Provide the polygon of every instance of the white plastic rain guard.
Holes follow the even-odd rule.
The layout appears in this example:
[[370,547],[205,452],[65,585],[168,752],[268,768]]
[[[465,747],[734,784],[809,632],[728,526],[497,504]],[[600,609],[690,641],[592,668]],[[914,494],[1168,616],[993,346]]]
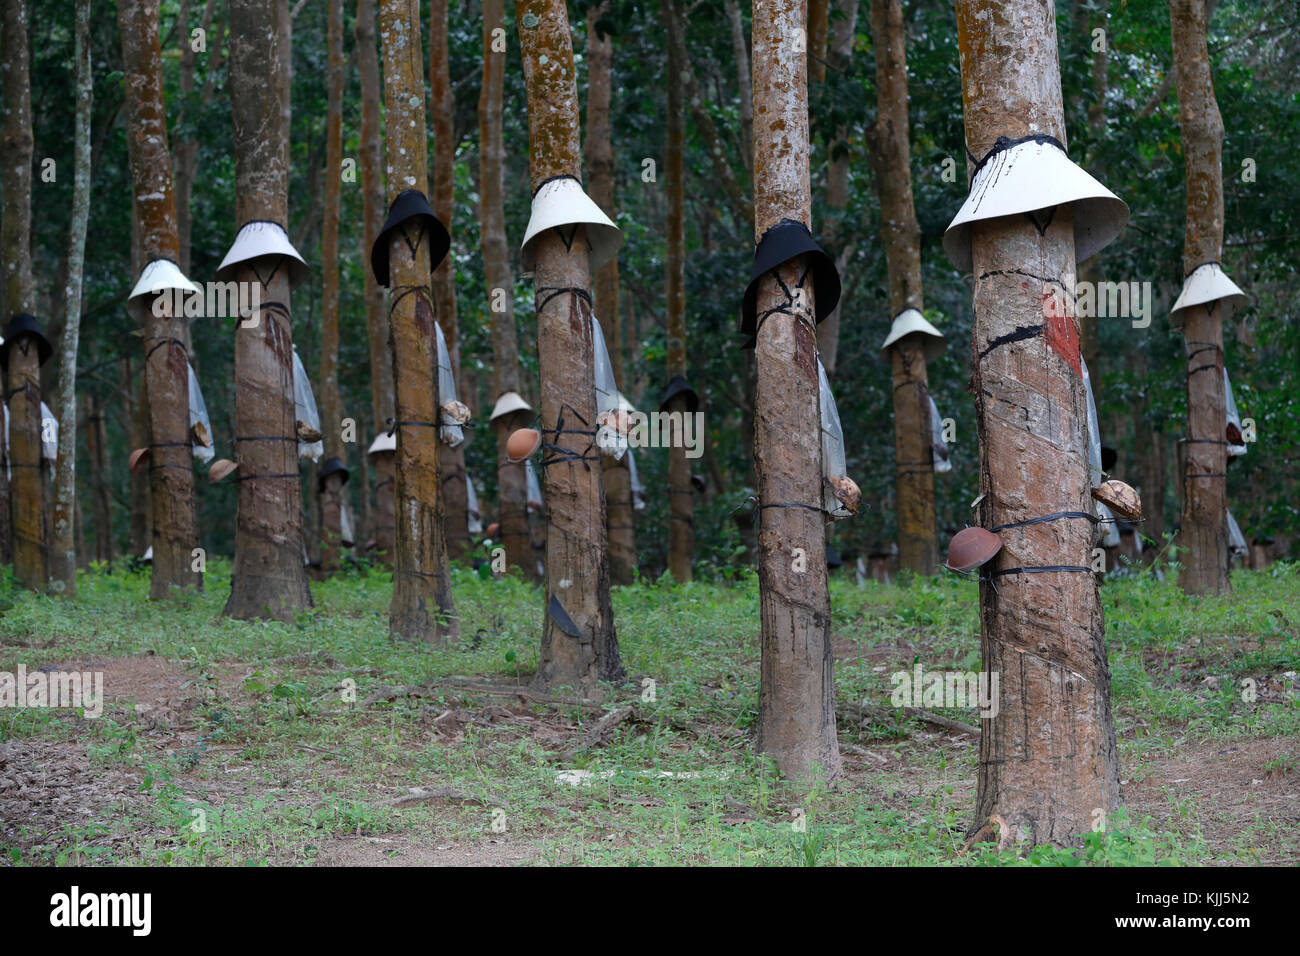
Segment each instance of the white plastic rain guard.
[[589,266],[593,273],[616,254],[622,242],[621,231],[586,193],[578,180],[571,176],[559,176],[544,182],[533,196],[530,219],[521,248],[521,266],[526,275],[535,270],[535,249],[531,241],[550,228],[559,228],[567,234],[566,227],[584,224],[589,251]]
[[931,438],[933,457],[933,465],[935,473],[949,473],[952,469],[949,447],[943,437],[943,422],[936,404],[932,396],[928,396],[930,410]]
[[483,533],[482,515],[479,506],[476,490],[472,479],[467,471],[465,478],[467,489],[467,530],[472,535]]
[[627,454],[633,511],[644,511],[647,503],[647,495],[645,487],[640,481],[635,462],[634,452],[629,448]]
[[1082,262],[1106,246],[1121,232],[1130,217],[1127,205],[1074,162],[1056,142],[1045,136],[1016,141],[999,141],[976,170],[967,199],[945,232],[943,246],[950,260],[959,270],[970,271],[973,267],[971,249],[971,225],[976,222],[1014,215],[1044,211],[1069,202],[1073,207],[1076,260]]
[[536,470],[531,457],[525,461],[526,485],[526,494],[527,508],[531,510],[540,510],[544,505],[541,489]]
[[344,496],[340,507],[340,537],[344,547],[352,547],[355,543],[355,537],[354,526],[351,512],[351,508],[346,496]]
[[1226,513],[1229,550],[1234,553],[1241,554],[1247,553],[1248,549],[1245,539],[1237,523],[1229,509]]
[[[209,415],[196,374],[192,366],[188,366],[188,375],[189,424],[192,433],[196,424],[201,425],[211,440],[213,434]],[[197,442],[192,442],[192,456],[195,460],[206,463],[215,456],[215,447],[202,445]]]
[[242,226],[216,273],[217,280],[222,282],[234,280],[237,265],[267,256],[285,256],[287,260],[291,288],[295,287],[310,276],[310,270],[290,240],[284,229],[278,223],[262,220],[253,220]]
[[[57,461],[59,423],[57,419],[47,405],[42,401],[41,406],[42,421],[41,426],[41,432],[42,458],[51,462],[51,470],[53,473],[53,463]],[[4,403],[0,403],[0,418],[3,418],[3,435],[6,476],[12,480],[12,472],[9,453],[10,417],[7,407]],[[46,440],[47,429],[45,427],[46,420],[52,423],[48,431],[51,436],[50,440]]]
[[1170,312],[1171,325],[1178,330],[1184,325],[1182,311],[1187,308],[1222,300],[1226,318],[1237,305],[1244,303],[1248,297],[1226,274],[1218,262],[1209,262],[1198,266],[1186,278],[1182,289]]
[[599,321],[593,314],[591,321],[592,325],[596,411],[597,425],[596,444],[603,454],[608,454],[619,461],[627,451],[629,443],[627,434],[600,422],[606,413],[618,411],[628,404],[621,394],[616,383],[610,358]]
[[[300,422],[319,433],[321,429],[319,415],[307,373],[295,346],[293,350],[293,386],[295,405],[295,421]],[[299,458],[309,458],[314,461],[318,460],[323,453],[323,441],[307,442],[299,440],[297,444]]]
[[367,451],[368,455],[385,452],[395,452],[396,448],[396,435],[387,431],[381,431],[376,437]]
[[465,442],[464,431],[460,423],[441,410],[441,406],[458,401],[454,374],[452,369],[449,351],[440,325],[435,323],[437,350],[438,375],[439,435],[442,442],[455,449]]
[[[1240,432],[1241,428],[1241,421],[1226,367],[1224,373],[1225,397],[1225,433],[1228,424],[1235,425]],[[1248,449],[1245,444],[1236,445],[1228,444],[1227,449],[1227,457],[1236,457],[1246,454]]]
[[139,279],[127,299],[132,299],[173,289],[202,293],[202,289],[185,277],[176,263],[168,259],[161,258],[150,261],[144,268]]
[[1095,512],[1101,520],[1101,539],[1098,546],[1105,548],[1119,547],[1121,540],[1115,515],[1104,503],[1094,500]]
[[1082,377],[1085,385],[1087,406],[1087,421],[1089,432],[1089,447],[1088,451],[1090,474],[1090,488],[1097,488],[1105,478],[1101,462],[1101,441],[1099,433],[1099,421],[1088,369],[1085,361],[1081,358]]
[[944,352],[947,346],[946,337],[926,319],[920,311],[914,308],[906,308],[894,318],[890,332],[881,347],[881,358],[887,358],[889,349],[896,343],[908,335],[917,334],[923,336],[924,342],[923,348],[926,362],[932,361]]
[[847,475],[847,469],[842,427],[835,402],[824,367],[818,358],[821,425],[822,490],[823,508],[836,520],[852,517],[852,513],[838,500],[828,479]]
[[488,421],[494,421],[498,418],[516,411],[531,411],[532,407],[527,403],[519,393],[512,391],[506,391],[498,398]]

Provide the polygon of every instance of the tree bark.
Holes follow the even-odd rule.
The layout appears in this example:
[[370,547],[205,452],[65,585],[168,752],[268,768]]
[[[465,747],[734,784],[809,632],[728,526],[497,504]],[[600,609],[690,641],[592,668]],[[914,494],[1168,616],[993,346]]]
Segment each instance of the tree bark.
[[105,412],[98,395],[90,390],[82,394],[85,416],[86,452],[91,466],[88,477],[91,493],[92,522],[95,543],[94,560],[111,566],[115,556],[115,546],[112,529],[112,515],[110,489],[108,479],[110,473],[108,460]]
[[826,79],[826,57],[829,33],[829,0],[808,0],[807,17],[807,33],[808,69],[810,84],[822,84]]
[[[361,94],[361,120],[358,163],[361,181],[363,212],[360,258],[367,263],[384,218],[384,184],[380,130],[378,49],[375,28],[375,0],[358,0],[354,29]],[[370,268],[364,268],[363,296],[368,340],[373,423],[376,433],[386,430],[388,421],[395,413],[390,329],[384,294]],[[376,555],[387,565],[393,562],[392,544],[394,537],[393,468],[382,469],[375,461],[375,506],[370,511],[367,533],[374,542]],[[362,496],[365,501],[369,493],[363,484]],[[385,457],[391,460],[391,453],[384,453],[373,458]]]
[[[123,358],[121,368],[121,389],[124,401],[124,411],[129,425],[130,435],[129,448],[134,449],[144,447],[150,443],[149,432],[147,382],[143,373],[136,380],[129,358]],[[151,547],[152,535],[152,515],[149,472],[130,475],[131,506],[130,541],[130,557],[139,558]],[[132,273],[139,272],[133,268]]]
[[[198,141],[186,134],[177,135],[173,151],[175,195],[177,210],[179,253],[179,263],[182,273],[188,276],[190,268],[192,219],[191,195],[198,168]],[[188,102],[193,93],[196,58],[189,31],[189,0],[181,0],[178,22],[180,31],[179,86],[181,105],[176,125],[183,130]],[[221,60],[221,35],[210,33],[218,0],[206,0],[201,18],[200,27],[204,32],[209,59],[202,95],[203,106],[208,106],[215,88],[213,80]]]
[[[845,131],[840,129],[831,145],[829,166],[827,172],[826,201],[829,208],[840,214],[847,207],[849,200],[849,182],[851,167],[851,154]],[[831,44],[831,57],[835,68],[847,71],[851,61],[858,14],[858,0],[840,0],[841,18],[835,22]],[[818,327],[818,347],[821,359],[829,377],[833,380],[836,372],[841,315],[845,304],[843,296],[835,308]],[[837,267],[842,271],[847,266],[852,250],[842,239],[842,229],[836,227],[836,245],[841,246],[837,260]]]
[[[342,411],[338,379],[340,332],[339,230],[342,172],[342,117],[345,64],[343,53],[343,0],[328,0],[327,55],[328,59],[325,181],[321,236],[322,292],[322,317],[320,383],[320,415],[325,458],[336,457],[346,463],[347,449],[342,439]],[[328,574],[340,568],[342,541],[341,478],[333,476],[327,479],[325,491],[321,496],[321,571]]]
[[[872,143],[889,281],[891,318],[908,308],[924,310],[919,228],[913,200],[910,154],[905,28],[901,0],[872,0],[870,16],[873,39],[878,110]],[[934,486],[927,370],[921,348],[912,342],[891,349],[896,465],[895,489],[900,567],[924,575],[934,575],[938,570]]]
[[[451,231],[454,212],[455,134],[454,127],[455,105],[450,73],[448,0],[432,0],[430,7],[430,60],[429,79],[434,145],[432,208],[445,226]],[[439,451],[444,501],[444,524],[448,554],[451,559],[463,559],[473,545],[468,526],[468,501],[466,480],[465,445],[456,448],[444,447]],[[436,268],[433,275],[433,288],[438,320],[444,335],[456,382],[461,380],[454,255],[449,254]],[[450,396],[439,396],[439,403],[446,402]]]
[[[7,323],[14,315],[33,312],[35,307],[30,250],[33,137],[30,95],[27,0],[4,0],[0,7],[0,100],[3,104],[3,119],[0,125],[0,154],[6,158],[0,166],[0,254],[3,258],[3,277],[0,281],[0,320]],[[18,573],[19,552],[17,515],[20,478],[15,473],[12,480],[0,474],[4,530],[0,550],[5,561],[14,561],[16,574],[25,582],[24,573],[31,576],[32,586],[44,586],[44,570],[36,568],[43,542],[27,542],[22,560],[27,571]],[[17,462],[11,433],[16,423],[12,416],[13,399],[9,399],[11,438],[8,461],[11,465]],[[12,394],[20,383],[12,379],[7,382],[7,394]],[[39,395],[36,416],[35,426],[39,431]]]
[[[505,19],[504,0],[483,0],[483,77],[478,110],[479,127],[480,189],[479,210],[484,277],[491,317],[495,397],[521,389],[514,303],[514,280],[511,270],[504,215],[504,166],[503,111],[504,79],[507,56],[504,44]],[[531,581],[537,577],[531,548],[526,501],[526,476],[524,463],[510,463],[505,447],[510,433],[527,424],[527,413],[519,412],[500,417],[493,423],[497,444],[498,513],[501,544],[505,549],[508,565],[520,568]],[[494,50],[494,31],[500,29],[502,39]]]
[[[1227,447],[1224,441],[1225,402],[1222,304],[1214,302],[1183,310],[1185,349],[1187,357],[1186,393],[1188,422],[1180,545],[1180,586],[1188,594],[1225,594],[1230,591],[1226,493]],[[1186,226],[1183,262],[1187,275],[1202,264],[1221,260],[1224,220],[1222,165],[1223,125],[1214,90],[1206,39],[1207,21],[1204,0],[1170,0],[1171,31],[1182,142],[1186,165]]]
[[[412,226],[396,230],[390,239],[390,321],[396,395],[397,445],[395,460],[395,553],[394,594],[390,612],[390,633],[395,637],[437,644],[460,633],[452,596],[443,526],[443,504],[439,476],[440,443],[437,426],[435,316],[428,235],[416,244]],[[384,58],[386,116],[388,123],[388,184],[390,204],[404,189],[427,190],[427,145],[418,0],[380,0],[380,29]]]
[[[980,586],[983,670],[1000,676],[999,712],[983,724],[975,829],[981,835],[996,814],[1017,841],[1069,845],[1120,804],[1119,778],[1102,613],[1091,565],[1092,523],[1076,519],[1060,519],[1001,531],[1003,547]],[[1058,513],[1090,511],[1087,414],[1073,301],[1060,290],[1072,288],[1075,261],[1071,207],[1058,207],[1043,233],[1028,217],[1014,216],[974,223],[972,236],[975,282],[972,356],[981,459],[979,524],[991,528]],[[956,3],[967,147],[971,155],[984,156],[1000,135],[1013,139],[1038,132],[1065,141],[1054,6],[1051,0],[960,0]],[[1080,569],[1016,574],[1013,569],[1053,566]],[[1040,333],[1028,338],[1016,331],[1023,327]]]
[[[665,227],[666,307],[667,317],[666,381],[686,374],[684,177],[684,130],[683,75],[686,68],[684,28],[672,0],[661,0],[661,10],[668,36],[666,140],[664,174],[668,204]],[[669,448],[668,487],[670,507],[668,569],[676,582],[691,582],[694,552],[693,503],[691,468],[682,434],[675,431]],[[678,395],[669,405],[668,412],[683,416],[688,415],[685,397]]]
[[[589,299],[590,275],[584,228],[579,225],[569,242],[554,229],[536,238],[535,294],[537,313],[542,432],[549,445],[572,449],[579,459],[549,450],[542,464],[547,516],[546,581],[547,606],[535,685],[540,689],[566,686],[587,695],[602,680],[617,680],[623,675],[611,606],[603,483],[593,436],[574,432],[595,427],[594,357]],[[534,194],[544,181],[560,175],[581,179],[580,123],[571,39],[565,0],[515,0],[528,102],[531,184]],[[567,633],[551,609],[563,610],[577,636]],[[555,295],[550,290],[582,290]]]
[[[270,618],[292,621],[300,609],[313,606],[304,565],[303,511],[296,442],[289,276],[287,262],[262,258],[242,265],[235,272],[234,281],[260,284],[261,308],[235,332],[235,430],[239,491],[232,589],[223,613],[239,619]],[[288,48],[286,0],[268,4],[255,0],[230,0],[230,90],[234,135],[237,225],[262,219],[286,226],[288,221],[288,141],[284,87]]]
[[[1086,39],[1091,59],[1092,98],[1087,110],[1088,123],[1096,143],[1104,142],[1106,123],[1106,101],[1108,82],[1108,54],[1110,33],[1108,27],[1108,0],[1096,0],[1089,7],[1077,6],[1076,11],[1077,31],[1080,37]],[[1095,383],[1102,382],[1102,354],[1100,348],[1100,318],[1081,320],[1081,351]],[[1102,279],[1101,258],[1100,253],[1079,264],[1080,282],[1093,286]],[[1096,50],[1092,50],[1091,27],[1092,23],[1099,23],[1106,32],[1106,44]],[[1104,152],[1099,152],[1089,164],[1095,176],[1102,177],[1105,172],[1103,158]]]
[[76,99],[74,141],[74,181],[65,296],[66,320],[61,342],[60,371],[56,401],[59,421],[58,457],[54,484],[51,553],[51,587],[72,598],[76,594],[77,544],[75,537],[76,511],[76,452],[77,426],[76,377],[82,302],[83,272],[90,199],[90,135],[93,81],[89,42],[90,0],[76,0],[74,55],[76,67]]
[[[820,415],[814,306],[816,290],[806,286],[801,299],[792,301],[781,289],[796,287],[807,260],[803,255],[760,279],[756,304],[760,315],[783,306],[790,312],[772,312],[760,328],[755,348],[757,373],[754,450],[760,503],[759,570],[762,641],[760,704],[756,743],[758,751],[773,758],[781,775],[798,781],[835,780],[842,772],[835,723],[829,599],[821,512]],[[806,56],[789,39],[806,21],[806,0],[755,0],[753,21],[755,241],[784,218],[811,225]]]
[[[617,220],[610,111],[612,92],[613,38],[600,34],[600,20],[608,8],[607,0],[589,13],[587,28],[587,59],[588,81],[586,159],[591,199],[613,220]],[[630,474],[626,457],[616,460],[611,456],[602,456],[602,468],[605,490],[611,579],[614,584],[626,585],[634,582],[637,566],[635,531],[635,514],[632,504]],[[593,305],[609,348],[615,378],[622,388],[625,384],[623,356],[624,347],[620,312],[618,258],[613,257],[596,271],[593,286]]]
[[[145,371],[149,401],[150,455],[148,461],[153,517],[151,599],[164,599],[175,588],[202,588],[202,573],[195,570],[194,551],[198,544],[188,411],[188,357],[184,316],[171,316],[169,308],[155,310],[152,299],[140,298],[133,306],[144,327]],[[128,142],[142,265],[157,259],[179,259],[176,209],[172,185],[163,88],[158,0],[121,0],[117,6],[125,74]]]
[[737,74],[742,139],[740,153],[747,174],[753,174],[753,118],[752,83],[750,73],[750,55],[745,35],[742,12],[737,0],[726,0],[726,9],[731,28],[731,39]]

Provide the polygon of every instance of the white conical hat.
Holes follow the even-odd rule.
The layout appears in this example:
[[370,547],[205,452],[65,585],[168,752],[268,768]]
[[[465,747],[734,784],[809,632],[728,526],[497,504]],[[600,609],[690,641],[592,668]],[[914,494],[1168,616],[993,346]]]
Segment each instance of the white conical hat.
[[1000,140],[976,169],[967,199],[947,229],[943,242],[946,254],[956,267],[965,271],[972,270],[970,227],[973,222],[1047,209],[1066,203],[1073,204],[1076,261],[1083,262],[1104,247],[1120,233],[1130,217],[1127,205],[1075,163],[1053,139],[1041,136],[1017,141]]
[[132,299],[142,296],[155,294],[170,289],[179,289],[188,292],[202,292],[201,288],[185,277],[175,262],[164,258],[159,258],[151,261],[145,266],[138,281],[127,298]]
[[512,391],[506,391],[499,397],[488,421],[493,421],[502,416],[518,411],[529,411],[533,409],[519,393]]
[[882,357],[887,355],[889,349],[897,342],[910,334],[919,334],[924,336],[924,355],[927,362],[934,360],[946,349],[946,338],[916,308],[906,308],[895,317],[889,334],[881,348]]
[[1181,328],[1183,319],[1181,312],[1187,308],[1222,300],[1228,311],[1247,300],[1247,296],[1226,274],[1218,262],[1209,262],[1199,266],[1186,277],[1181,293],[1171,309],[1170,318],[1175,328]]
[[390,452],[396,450],[396,441],[395,432],[384,431],[379,433],[374,440],[368,450],[367,454],[371,455],[382,452]]
[[310,275],[310,270],[290,240],[283,227],[274,222],[263,220],[253,220],[243,225],[217,271],[216,278],[220,281],[229,281],[234,278],[235,266],[265,256],[287,256],[291,288],[298,285]]
[[576,178],[569,176],[562,176],[546,180],[533,195],[531,215],[521,249],[521,264],[525,273],[534,272],[535,261],[532,240],[550,228],[585,224],[589,253],[589,265],[593,272],[615,255],[622,242],[621,231],[586,193]]

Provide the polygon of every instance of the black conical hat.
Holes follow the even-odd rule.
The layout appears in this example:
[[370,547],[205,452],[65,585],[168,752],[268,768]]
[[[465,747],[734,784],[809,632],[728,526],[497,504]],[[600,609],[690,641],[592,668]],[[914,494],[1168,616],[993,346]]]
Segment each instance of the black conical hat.
[[390,286],[389,261],[389,249],[392,232],[409,220],[422,218],[427,221],[431,271],[437,267],[447,253],[450,245],[450,237],[445,227],[434,213],[424,193],[412,188],[400,193],[392,203],[386,220],[372,247],[371,256],[372,269],[379,285],[386,287]]
[[20,313],[13,316],[4,332],[4,340],[0,348],[0,361],[7,365],[8,359],[8,348],[24,335],[33,335],[37,341],[39,364],[43,365],[52,356],[52,347],[45,335],[42,327],[35,317],[26,313]]
[[783,219],[764,233],[757,245],[750,282],[745,291],[740,328],[742,335],[751,336],[756,335],[757,292],[760,279],[769,272],[800,255],[808,255],[813,286],[815,319],[819,323],[837,306],[841,292],[840,279],[834,261],[813,239],[807,225],[793,220]]

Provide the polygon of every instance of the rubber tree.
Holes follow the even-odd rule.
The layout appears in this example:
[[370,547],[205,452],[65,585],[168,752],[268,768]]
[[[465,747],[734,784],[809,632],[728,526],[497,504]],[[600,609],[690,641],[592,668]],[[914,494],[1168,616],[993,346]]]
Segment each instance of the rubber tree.
[[[289,264],[286,256],[265,256],[236,265],[232,280],[257,293],[260,309],[238,323],[235,333],[235,444],[239,488],[231,592],[223,613],[238,619],[271,618],[288,621],[313,604],[304,564],[304,528],[295,425]],[[230,85],[235,166],[236,222],[241,227],[255,221],[274,223],[283,229],[288,223],[289,146],[283,99],[289,47],[285,13],[276,9],[288,0],[230,0]]]
[[[842,771],[835,725],[830,609],[820,500],[821,474],[819,385],[814,311],[816,289],[806,286],[794,300],[784,290],[796,288],[807,266],[807,256],[798,256],[760,279],[756,312],[762,318],[755,345],[756,372],[754,453],[761,514],[758,534],[761,632],[761,683],[756,748],[774,760],[779,773],[794,780],[837,779]],[[806,53],[796,40],[806,21],[806,0],[755,0],[753,17],[754,241],[785,218],[811,227]]]
[[[585,694],[594,690],[599,681],[620,679],[622,671],[610,597],[609,565],[605,531],[605,502],[598,452],[585,450],[595,437],[572,432],[595,427],[594,350],[589,306],[590,276],[585,227],[578,225],[571,236],[552,228],[532,240],[534,244],[542,434],[549,444],[574,450],[577,455],[551,453],[541,462],[547,510],[546,576],[545,589],[547,602],[536,685],[541,688],[566,686]],[[580,123],[572,46],[565,0],[516,0],[515,9],[520,38],[528,106],[531,186],[534,194],[546,180],[567,175],[581,181]]]
[[[1222,310],[1220,303],[1212,302],[1182,310],[1183,330],[1187,358],[1186,393],[1188,423],[1180,543],[1180,586],[1189,594],[1225,594],[1230,591],[1226,495],[1227,446],[1224,440],[1225,403]],[[1202,0],[1170,0],[1174,72],[1179,105],[1179,119],[1186,170],[1186,221],[1183,257],[1184,271],[1189,274],[1200,265],[1221,260],[1224,225],[1222,162],[1223,125],[1214,90],[1207,44],[1206,3]]]
[[[174,588],[202,587],[202,564],[195,560],[198,536],[189,430],[187,319],[171,307],[169,295],[155,302],[144,296],[135,300],[137,316],[142,322],[150,439],[148,460],[152,525],[151,598],[162,599]],[[142,261],[146,264],[159,259],[179,261],[179,241],[165,109],[158,0],[122,0],[118,4],[118,23],[125,75],[127,140]]]
[[[905,28],[901,0],[872,0],[870,12],[878,109],[871,141],[887,266],[891,318],[909,308],[924,311],[920,243],[921,235],[914,204],[911,175]],[[898,530],[899,566],[924,575],[934,575],[938,569],[935,504],[927,369],[918,335],[906,336],[891,349],[892,387],[896,468],[895,491]]]
[[[514,279],[511,269],[504,214],[504,179],[505,157],[503,130],[504,77],[507,60],[504,0],[483,0],[483,75],[478,110],[479,132],[479,215],[485,289],[489,304],[494,370],[494,397],[521,390],[516,321],[514,311]],[[530,580],[536,576],[529,535],[525,464],[510,462],[505,445],[511,432],[527,424],[527,413],[521,411],[498,417],[492,422],[497,443],[498,514],[501,544],[505,549],[508,566],[519,567]]]
[[[343,31],[343,0],[329,0],[327,8],[327,81],[326,160],[321,235],[322,290],[321,311],[320,417],[326,458],[336,457],[346,462],[347,451],[342,432],[342,411],[338,378],[340,332],[339,229],[342,174],[342,108],[344,84]],[[342,538],[341,526],[343,485],[341,472],[324,478],[321,493],[321,570],[327,573],[337,571],[340,565]]]
[[[661,0],[662,19],[669,34],[666,84],[667,92],[666,137],[664,160],[664,178],[667,196],[665,265],[666,273],[666,381],[686,374],[684,179],[684,154],[685,108],[683,91],[684,49],[683,23],[674,10],[673,0]],[[674,431],[668,452],[668,490],[670,507],[668,569],[678,583],[692,581],[694,543],[691,468],[682,434]],[[668,403],[667,412],[684,417],[688,413],[686,396],[680,393]]]
[[[60,362],[56,412],[59,422],[58,455],[54,481],[52,533],[50,557],[51,588],[71,597],[76,593],[77,551],[74,530],[76,508],[77,368],[82,302],[84,257],[90,205],[91,153],[91,125],[93,82],[90,48],[90,0],[77,0],[75,9],[74,48],[76,95],[74,138],[74,180],[72,213],[69,231],[65,323],[60,343]],[[87,421],[88,435],[95,424]]]
[[[435,317],[427,221],[415,220],[423,224],[394,229],[389,238],[390,308],[396,411],[394,593],[390,611],[390,634],[410,640],[438,643],[460,634],[451,589],[443,522],[443,504],[439,476],[440,443],[437,426]],[[387,180],[390,205],[406,189],[427,193],[427,144],[419,9],[418,0],[380,0],[379,18],[384,64],[387,135]]]
[[[354,29],[361,96],[361,117],[358,158],[363,205],[362,260],[367,261],[383,222],[385,194],[380,131],[380,93],[375,0],[358,0]],[[376,432],[387,430],[388,420],[394,417],[393,363],[388,316],[385,306],[385,294],[371,270],[366,268],[363,288],[369,356],[373,424]],[[394,475],[391,452],[367,457],[375,472],[375,503],[365,533],[374,540],[380,561],[392,564]]]
[[[850,201],[850,178],[853,156],[846,130],[838,129],[829,150],[830,157],[826,177],[826,203],[833,216],[842,216]],[[831,64],[838,70],[847,71],[851,62],[859,9],[859,0],[841,0],[837,5],[838,16],[832,23],[830,46]],[[818,325],[818,347],[823,365],[833,382],[837,365],[840,323],[846,300],[842,297],[835,309]],[[853,251],[850,243],[839,240],[840,250],[836,265],[842,272],[846,267]],[[840,225],[836,230],[836,239],[840,239],[840,234],[851,231]]]
[[[1004,546],[979,586],[983,669],[1001,680],[997,715],[983,721],[974,839],[995,831],[1000,842],[1071,844],[1119,805],[1119,779],[1102,611],[1090,560],[1093,526],[1089,521],[1067,518],[1009,528],[999,533]],[[995,528],[1064,512],[1091,513],[1086,405],[1073,300],[1060,290],[1073,288],[1075,253],[1072,207],[1065,203],[1046,217],[1010,216],[973,223],[971,238],[974,276],[972,363],[980,450],[979,525]],[[1053,0],[956,0],[967,150],[972,156],[985,157],[998,140],[1044,134],[1066,143]]]
[[[602,32],[601,17],[609,10],[607,1],[589,11],[587,23],[587,68],[588,78],[586,154],[589,195],[612,220],[616,219],[616,204],[612,139],[611,106],[613,79],[613,41],[611,36]],[[631,477],[627,455],[618,459],[605,455],[601,461],[605,488],[611,579],[614,584],[630,584],[635,579],[637,559]],[[596,270],[593,280],[593,305],[609,349],[615,377],[621,388],[626,388],[623,357],[624,345],[620,306],[618,258],[612,257]]]
[[[3,274],[0,278],[0,321],[7,322],[18,314],[31,314],[36,307],[30,254],[33,136],[31,112],[27,6],[25,0],[0,0],[0,109],[4,109],[0,123],[0,152],[6,159],[0,166],[0,254],[3,258]],[[0,467],[0,562],[17,562],[16,490],[9,477],[10,468]],[[14,568],[20,579],[34,587],[44,585],[44,571],[40,568],[41,541],[23,547],[24,573]],[[0,449],[9,465],[14,461],[12,434],[15,395],[7,400],[11,439],[9,449]],[[6,395],[11,395],[18,384],[11,377],[6,384]]]
[[[450,73],[450,58],[448,48],[449,0],[432,0],[430,7],[430,57],[429,82],[434,144],[432,208],[443,223],[450,231],[454,209],[455,149],[455,105]],[[462,559],[473,545],[468,525],[468,506],[465,448],[463,444],[455,448],[444,446],[440,451],[440,466],[443,484],[445,537],[449,558]],[[455,256],[449,255],[434,269],[433,288],[437,309],[437,318],[443,332],[456,380],[460,382],[460,348],[455,280]]]

